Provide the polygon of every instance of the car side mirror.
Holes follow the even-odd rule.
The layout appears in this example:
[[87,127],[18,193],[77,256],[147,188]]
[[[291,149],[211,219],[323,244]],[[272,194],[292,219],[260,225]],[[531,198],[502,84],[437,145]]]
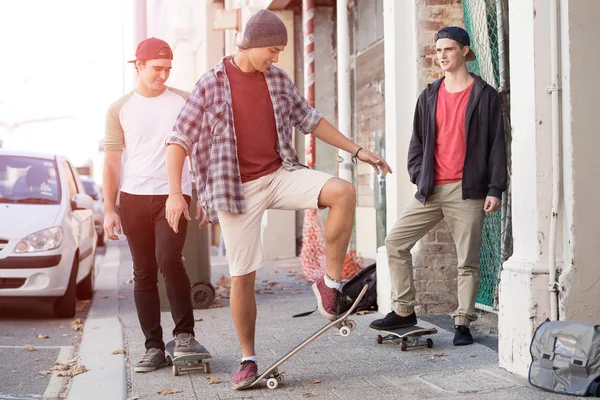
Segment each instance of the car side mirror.
[[81,193],[77,193],[73,198],[71,202],[71,204],[73,211],[82,210],[89,210],[93,209],[93,201],[91,197],[89,195]]

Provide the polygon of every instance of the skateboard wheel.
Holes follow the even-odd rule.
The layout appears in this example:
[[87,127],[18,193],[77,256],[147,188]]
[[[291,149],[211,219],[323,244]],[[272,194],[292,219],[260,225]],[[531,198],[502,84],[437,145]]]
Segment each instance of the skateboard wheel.
[[377,335],[376,339],[376,343],[378,344],[382,344],[383,343],[383,339],[382,335]]
[[278,378],[270,378],[268,379],[267,380],[267,387],[270,389],[275,389],[278,387],[279,383],[277,379]]
[[178,376],[180,372],[179,366],[174,364],[172,367],[172,372],[173,376]]
[[346,337],[350,335],[351,333],[351,328],[350,328],[346,326],[342,326],[344,327],[340,328],[340,332],[341,336]]
[[433,343],[432,339],[428,338],[426,341],[427,348],[431,348],[433,347]]
[[276,378],[279,384],[284,384],[285,378],[284,380],[284,376],[283,374],[279,374]]
[[208,374],[209,373],[211,373],[211,367],[210,363],[204,363],[204,372]]
[[406,351],[407,349],[407,344],[405,342],[401,342],[403,343],[400,343],[400,347],[401,351]]
[[348,325],[347,326],[353,331],[356,327],[356,322],[353,320],[348,320],[347,323]]
[[191,289],[191,294],[192,304],[194,309],[207,309],[212,303],[215,295],[215,291],[213,287],[202,283],[194,285]]

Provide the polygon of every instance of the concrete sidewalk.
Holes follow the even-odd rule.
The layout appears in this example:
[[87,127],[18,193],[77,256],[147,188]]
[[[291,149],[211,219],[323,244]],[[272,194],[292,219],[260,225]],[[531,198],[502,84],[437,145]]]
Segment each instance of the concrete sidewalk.
[[[312,397],[323,399],[362,399],[375,396],[379,399],[565,399],[560,395],[552,395],[531,387],[526,380],[498,368],[494,339],[474,331],[477,344],[461,347],[452,346],[451,320],[449,316],[438,316],[427,320],[437,322],[439,333],[433,336],[434,348],[420,348],[401,352],[398,346],[388,343],[378,345],[375,340],[376,333],[368,328],[369,322],[381,316],[375,313],[353,317],[358,326],[350,337],[344,338],[333,328],[278,368],[285,373],[285,384],[274,390],[267,389],[264,383],[257,389],[237,392],[231,389],[231,379],[239,363],[240,351],[227,300],[222,300],[223,307],[195,311],[196,338],[212,352],[212,373],[193,372],[174,377],[169,367],[147,374],[135,374],[131,366],[144,355],[144,340],[138,321],[133,298],[132,265],[128,249],[124,243],[109,245],[105,259],[113,263],[116,253],[120,261],[116,283],[112,294],[118,299],[118,307],[107,306],[106,290],[95,297],[90,316],[97,315],[107,320],[106,337],[92,332],[102,328],[95,325],[84,331],[83,348],[89,335],[93,340],[97,356],[88,355],[87,362],[111,362],[112,369],[124,355],[112,355],[113,347],[121,339],[126,353],[122,371],[107,370],[98,366],[74,378],[73,388],[77,388],[81,381],[95,382],[94,389],[68,398],[78,399],[236,399],[253,398],[298,399]],[[302,277],[299,259],[271,262],[259,270],[256,287],[258,308],[257,336],[258,370],[264,369],[324,324],[324,320],[317,314],[295,320],[291,315],[315,308],[313,293]],[[221,276],[228,276],[225,258],[213,257],[212,273],[213,283],[218,287]],[[170,340],[173,324],[170,312],[162,312],[165,341]],[[110,326],[116,317],[121,322],[121,331]],[[107,397],[104,393],[126,393],[125,397]],[[420,326],[436,326],[422,319]],[[227,285],[220,285],[225,293]],[[161,395],[166,390],[174,393]]]

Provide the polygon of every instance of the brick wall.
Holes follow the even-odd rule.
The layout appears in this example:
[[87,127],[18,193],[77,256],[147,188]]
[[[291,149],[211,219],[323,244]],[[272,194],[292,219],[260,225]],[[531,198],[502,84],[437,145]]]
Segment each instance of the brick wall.
[[[446,222],[442,221],[422,239],[418,248],[413,257],[415,285],[417,290],[417,313],[423,314],[430,313],[442,313],[454,311],[457,306],[457,285],[456,252],[454,243]],[[444,26],[464,26],[463,17],[463,6],[461,0],[415,0],[417,7],[418,48],[420,53],[418,61],[418,82],[420,90],[424,89],[427,85],[442,76],[435,54],[435,34]]]
[[418,63],[418,70],[419,88],[424,89],[426,85],[442,76],[441,70],[435,56],[435,35],[443,26],[459,26],[464,27],[463,12],[463,5],[461,0],[416,0],[417,12],[418,47],[420,51],[420,55]]

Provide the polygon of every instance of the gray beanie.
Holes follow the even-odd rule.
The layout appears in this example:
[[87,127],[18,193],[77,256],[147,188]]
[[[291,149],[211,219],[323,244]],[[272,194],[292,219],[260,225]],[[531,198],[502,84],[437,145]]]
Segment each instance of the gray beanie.
[[248,21],[245,28],[242,41],[238,46],[243,49],[256,48],[274,46],[286,46],[288,41],[287,30],[281,19],[274,13],[266,9],[262,9],[253,15]]

